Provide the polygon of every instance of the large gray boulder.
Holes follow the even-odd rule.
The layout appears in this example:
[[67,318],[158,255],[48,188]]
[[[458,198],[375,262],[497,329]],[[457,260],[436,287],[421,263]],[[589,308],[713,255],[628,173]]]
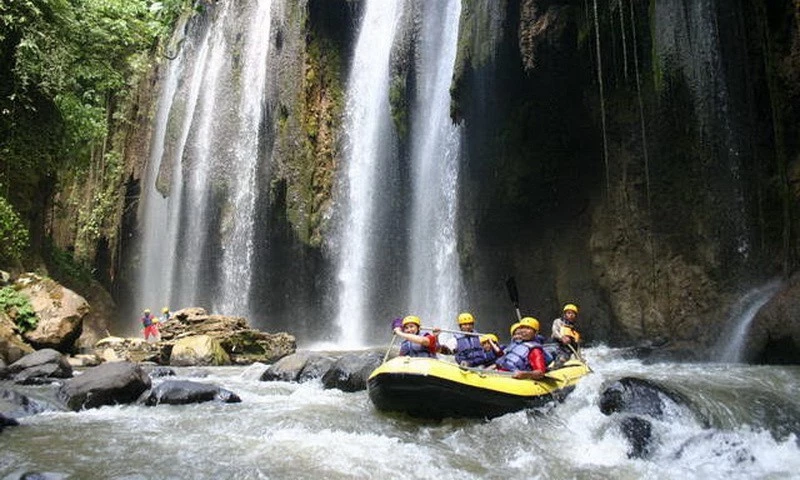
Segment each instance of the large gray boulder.
[[160,404],[179,405],[215,401],[223,403],[237,403],[241,402],[241,398],[233,392],[218,386],[209,384],[184,380],[167,380],[152,388],[143,401],[144,405],[155,406]]
[[633,458],[648,458],[655,449],[652,420],[667,421],[679,421],[683,418],[692,418],[699,421],[705,426],[709,425],[708,420],[694,410],[690,402],[682,395],[653,381],[631,377],[625,377],[606,384],[601,394],[599,406],[602,413],[606,415],[618,414],[619,418],[618,428],[628,442],[628,457]]
[[330,389],[335,388],[347,392],[353,392],[367,389],[367,380],[372,371],[382,363],[383,357],[381,353],[372,351],[347,354],[336,361],[334,365],[328,370],[322,378],[323,388]]
[[0,414],[4,415],[8,418],[20,418],[33,415],[46,411],[59,410],[52,403],[33,398],[15,391],[6,389],[0,389]]
[[303,382],[323,377],[334,364],[336,360],[334,356],[324,353],[308,351],[300,351],[282,358],[273,364],[265,370],[261,377],[261,381],[284,381],[293,382],[298,381]]
[[0,413],[0,432],[2,432],[3,431],[5,427],[12,426],[17,426],[20,424],[13,418],[11,418],[7,417]]
[[68,378],[72,376],[72,368],[66,356],[59,352],[53,349],[42,349],[31,353],[25,356],[3,369],[0,374],[0,378],[11,378],[18,383],[28,384],[35,383],[48,383],[53,379],[57,379]]
[[65,381],[58,393],[59,397],[68,408],[75,411],[109,405],[134,403],[151,385],[151,379],[139,365],[127,362],[116,362],[103,364],[87,370],[81,375]]

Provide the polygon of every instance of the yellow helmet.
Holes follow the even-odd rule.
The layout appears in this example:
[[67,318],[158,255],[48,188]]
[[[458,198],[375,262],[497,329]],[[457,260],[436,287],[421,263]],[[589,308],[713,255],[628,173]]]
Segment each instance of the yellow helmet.
[[461,325],[471,323],[475,323],[473,315],[469,313],[465,312],[458,315],[458,324]]
[[147,314],[151,313],[151,311],[148,307],[148,309],[144,309],[143,313]]
[[517,328],[525,326],[533,329],[538,332],[539,330],[539,322],[536,318],[532,317],[524,317],[517,322],[512,325],[510,331],[512,335]]
[[576,305],[569,303],[571,304],[566,304],[563,308],[563,312],[570,310],[578,314],[578,308]]
[[162,313],[167,313],[169,312],[169,308],[165,306],[165,307],[162,308]]
[[497,336],[493,334],[486,334],[479,337],[480,343],[482,343],[492,340],[495,343],[499,343],[499,340]]
[[402,324],[404,326],[408,324],[413,323],[419,326],[421,325],[421,321],[420,321],[419,317],[411,315],[407,316],[403,319]]

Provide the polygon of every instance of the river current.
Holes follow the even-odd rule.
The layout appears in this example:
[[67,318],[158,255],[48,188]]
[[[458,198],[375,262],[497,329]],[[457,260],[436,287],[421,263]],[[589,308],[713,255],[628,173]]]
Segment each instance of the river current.
[[[596,346],[584,352],[594,370],[563,403],[535,411],[522,411],[490,420],[465,420],[421,421],[401,415],[380,413],[373,408],[366,391],[351,393],[323,389],[319,380],[306,383],[263,382],[258,379],[266,366],[175,369],[179,378],[214,383],[237,393],[243,400],[237,404],[208,403],[183,406],[116,406],[78,412],[52,411],[19,419],[20,426],[6,428],[0,435],[0,479],[18,479],[34,471],[55,479],[354,479],[392,478],[449,479],[481,478],[492,479],[715,479],[775,479],[800,478],[800,448],[797,436],[800,426],[800,367],[752,366],[737,364],[648,364],[627,357],[623,351]],[[602,415],[597,404],[605,383],[628,376],[653,380],[686,396],[707,420],[707,424],[681,412],[668,413],[662,420],[652,420],[654,441],[647,459],[628,458],[630,447],[620,428],[620,414]],[[43,387],[26,387],[25,394],[41,396]]]

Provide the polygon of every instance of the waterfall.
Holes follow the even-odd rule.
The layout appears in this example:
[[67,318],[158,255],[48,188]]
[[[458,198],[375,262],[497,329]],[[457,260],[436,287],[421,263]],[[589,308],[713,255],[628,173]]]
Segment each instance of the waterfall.
[[604,92],[604,87],[602,69],[602,60],[601,51],[600,32],[598,14],[597,0],[594,0],[593,6],[595,33],[595,39],[597,58],[597,71],[599,94],[603,143],[603,154],[606,182],[606,193],[607,199],[611,198],[610,172],[608,156],[608,145],[606,125],[605,103]]
[[412,200],[410,241],[411,261],[411,288],[409,312],[415,312],[428,324],[443,324],[453,319],[461,305],[461,290],[459,260],[457,246],[458,177],[461,129],[452,123],[450,116],[450,85],[455,61],[461,5],[459,0],[444,2],[425,2],[423,6],[423,19],[419,50],[417,90],[414,102],[412,126],[411,167],[413,194]]
[[743,348],[746,343],[747,335],[750,326],[758,311],[777,293],[781,286],[780,278],[771,281],[764,285],[753,289],[746,294],[733,306],[729,315],[729,323],[732,327],[728,336],[722,336],[718,345],[719,361],[730,363],[740,362],[742,358]]
[[336,324],[340,330],[339,346],[359,346],[364,344],[370,292],[375,280],[370,274],[374,266],[375,245],[380,235],[379,222],[376,218],[377,203],[387,201],[379,187],[385,164],[392,154],[392,129],[389,106],[390,56],[395,33],[402,13],[402,2],[367,1],[355,49],[346,98],[346,140],[345,163],[341,188],[343,216],[338,247],[338,309]]
[[698,123],[695,127],[703,145],[722,160],[708,165],[711,188],[723,192],[729,208],[724,209],[719,219],[720,227],[731,231],[724,237],[734,239],[726,248],[745,260],[752,249],[746,213],[749,209],[742,186],[742,144],[745,140],[745,127],[737,123],[735,107],[736,100],[731,98],[722,50],[720,31],[720,20],[729,14],[724,5],[718,6],[715,0],[699,0],[695,2],[685,2],[677,0],[667,0],[654,3],[653,18],[657,19],[654,29],[654,56],[660,64],[657,68],[663,72],[674,72],[681,76],[691,94]]
[[635,76],[639,115],[642,144],[642,153],[645,178],[645,187],[647,202],[647,219],[648,224],[647,237],[647,242],[649,246],[651,266],[651,289],[654,293],[657,285],[656,252],[656,246],[653,240],[652,213],[652,197],[649,158],[643,100],[641,85],[641,78],[639,66],[636,26],[637,20],[633,0],[630,0],[630,16],[632,37],[634,70]]
[[265,96],[267,80],[267,58],[270,36],[270,1],[261,0],[248,28],[244,51],[243,86],[247,89],[239,98],[239,127],[236,132],[235,164],[242,168],[233,175],[233,188],[226,220],[228,225],[224,246],[221,272],[223,279],[220,311],[242,314],[248,311],[240,307],[248,304],[251,280],[251,267],[253,256],[253,237],[256,201],[256,172],[260,157],[259,144],[262,119],[265,115]]
[[[175,308],[202,306],[216,313],[247,315],[253,248],[253,223],[256,193],[256,171],[265,159],[258,146],[266,141],[259,132],[265,117],[265,98],[272,1],[260,0],[242,5],[232,2],[222,2],[193,24],[177,57],[170,66],[159,102],[149,162],[143,189],[141,261],[138,300],[144,308],[167,304]],[[154,185],[169,185],[166,199],[160,197]]]

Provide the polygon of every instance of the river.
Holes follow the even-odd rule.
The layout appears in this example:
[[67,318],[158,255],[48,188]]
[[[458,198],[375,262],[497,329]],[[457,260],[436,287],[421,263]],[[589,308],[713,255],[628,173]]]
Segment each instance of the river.
[[[458,479],[471,478],[502,479],[627,479],[800,478],[800,448],[796,434],[800,428],[800,367],[669,363],[649,365],[627,356],[625,351],[600,346],[584,351],[594,370],[563,403],[537,411],[522,411],[486,421],[474,420],[425,421],[375,411],[365,391],[353,393],[323,389],[318,381],[301,384],[259,381],[265,366],[176,369],[178,376],[221,385],[241,396],[241,404],[208,403],[183,406],[118,406],[78,412],[53,411],[19,419],[20,426],[6,428],[0,435],[0,479],[17,479],[29,472],[45,473],[47,478],[102,479],[363,479],[382,478]],[[656,381],[685,395],[710,420],[710,428],[680,412],[668,413],[663,420],[653,420],[654,443],[648,459],[628,459],[629,446],[619,429],[620,414],[602,415],[597,404],[604,384],[627,375]],[[47,387],[24,387],[26,393],[41,396]]]

